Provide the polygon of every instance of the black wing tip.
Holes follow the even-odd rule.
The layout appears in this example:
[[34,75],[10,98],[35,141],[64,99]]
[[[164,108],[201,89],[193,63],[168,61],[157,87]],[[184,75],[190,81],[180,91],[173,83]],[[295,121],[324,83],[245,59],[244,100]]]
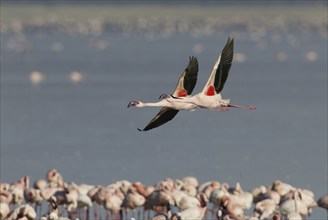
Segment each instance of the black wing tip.
[[221,57],[223,63],[227,64],[231,64],[233,58],[234,42],[234,38],[233,38],[230,36],[229,35],[227,42],[222,51],[221,54],[224,57]]
[[193,56],[189,56],[189,62],[194,62],[198,63],[197,57]]
[[189,56],[189,63],[187,69],[186,67],[186,71],[188,68],[195,68],[198,73],[198,62],[197,57],[193,56]]
[[143,130],[139,129],[137,130],[142,131],[147,131],[158,127],[168,122],[168,121],[172,120],[179,111],[179,110],[172,109],[165,107],[163,107],[160,111],[150,122]]
[[231,67],[233,58],[234,50],[234,38],[230,36],[228,36],[228,39],[226,44],[221,52],[221,59],[219,64],[220,68],[217,69],[217,75],[215,76],[215,80],[214,85],[215,83],[216,92],[219,93],[223,90],[224,85],[227,79],[229,71]]
[[228,41],[229,43],[233,43],[234,42],[234,38],[230,36],[228,36]]
[[146,131],[146,130],[138,128],[137,129],[137,130],[143,132],[141,131]]
[[225,48],[232,47],[233,47],[234,43],[234,38],[230,36],[229,35]]
[[233,50],[234,44],[234,38],[230,36],[229,36],[226,44],[223,50],[224,51],[228,50],[228,48],[232,48],[230,49]]

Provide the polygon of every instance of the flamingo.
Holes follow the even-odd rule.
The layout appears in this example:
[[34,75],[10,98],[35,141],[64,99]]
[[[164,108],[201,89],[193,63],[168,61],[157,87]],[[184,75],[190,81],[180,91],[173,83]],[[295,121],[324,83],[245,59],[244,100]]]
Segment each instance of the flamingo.
[[39,179],[35,181],[33,185],[34,189],[44,189],[48,187],[48,184],[46,180],[44,179]]
[[104,207],[106,210],[106,219],[109,219],[110,214],[112,214],[112,218],[116,218],[113,216],[115,216],[119,215],[120,209],[121,211],[121,206],[123,202],[122,198],[116,193],[107,191],[104,203]]
[[21,205],[16,208],[6,216],[6,219],[8,220],[25,219],[36,219],[37,215],[33,207],[28,204],[23,204],[25,205]]
[[243,106],[239,105],[231,104],[229,99],[223,99],[221,95],[221,91],[223,90],[225,83],[228,77],[228,74],[232,64],[234,43],[234,38],[229,37],[226,44],[214,65],[213,69],[207,82],[201,92],[193,96],[183,97],[175,97],[173,93],[173,95],[169,95],[163,94],[161,97],[169,102],[174,103],[178,102],[195,105],[198,108],[203,108],[213,110],[227,111],[229,107],[249,109],[256,109],[256,107],[251,105],[249,106]]
[[139,182],[137,182],[131,185],[136,189],[136,190],[139,194],[145,197],[144,210],[144,218],[147,210],[149,216],[150,213],[149,210],[153,210],[156,212],[160,212],[164,210],[168,202],[171,206],[172,205],[174,204],[174,200],[171,194],[172,193],[168,191],[163,189],[164,190],[157,189],[152,186],[150,186],[146,187]]
[[197,178],[193,176],[187,176],[183,178],[182,181],[184,186],[190,185],[191,186],[195,188],[197,188],[199,184]]
[[260,219],[266,219],[272,216],[277,208],[278,205],[277,204],[273,199],[268,198],[268,199],[261,200],[261,201],[256,203],[255,205],[254,212],[255,212],[254,216],[259,218]]
[[[128,104],[128,108],[132,106],[137,107],[163,107],[158,113],[149,123],[144,129],[137,129],[140,131],[146,131],[155,128],[164,124],[173,119],[180,110],[193,110],[196,106],[192,104],[188,103],[169,102],[167,99],[163,99],[158,102],[152,103],[146,103],[139,101],[132,101]],[[176,87],[173,93],[173,97],[188,97],[192,92],[195,86],[197,80],[198,68],[198,63],[197,58],[192,56],[189,59],[188,65],[184,71],[180,76]],[[162,98],[162,96],[159,97]]]
[[307,189],[303,189],[297,188],[299,189],[291,190],[288,193],[282,197],[280,202],[281,204],[287,200],[291,199],[295,199],[297,194],[299,195],[296,197],[299,197],[304,205],[308,208],[309,214],[311,213],[313,208],[318,206],[317,202],[315,201],[315,197],[313,192]]
[[171,217],[171,207],[170,203],[167,203],[166,206],[166,210],[167,208],[166,212],[161,212],[154,214],[156,215],[152,217],[151,220],[169,220]]
[[309,214],[310,214],[307,206],[302,199],[302,194],[297,190],[295,190],[294,189],[292,198],[290,198],[280,203],[280,212],[285,215],[295,212],[305,216]]
[[47,175],[47,181],[48,179],[49,183],[53,184],[58,187],[64,188],[64,181],[62,175],[55,169],[53,168],[48,171],[46,177]]
[[29,188],[24,191],[24,193],[25,201],[30,203],[33,204],[34,204],[34,208],[37,212],[38,210],[39,207],[40,209],[39,211],[41,212],[43,198],[41,194],[41,190],[39,189]]
[[220,183],[218,181],[212,180],[214,181],[209,181],[204,183],[199,186],[197,190],[198,190],[199,193],[202,192],[208,197],[206,198],[210,198],[211,192],[216,189],[219,189],[220,187]]
[[207,209],[207,201],[208,201],[206,196],[204,193],[200,193],[202,194],[199,194],[200,198],[200,206],[192,207],[191,207],[180,212],[176,213],[172,215],[171,220],[188,220],[190,219],[199,220],[203,219]]
[[[129,210],[129,209],[133,211],[133,215],[135,214],[135,210],[139,207],[144,205],[146,200],[145,197],[137,192],[137,189],[132,186],[128,189],[128,190],[122,202],[121,209],[122,207],[125,211],[125,216],[127,216],[127,210]],[[140,212],[138,212],[138,217],[140,217]],[[121,215],[123,218],[123,213]]]
[[251,194],[253,195],[253,202],[256,203],[260,202],[261,201],[266,199],[270,199],[274,200],[276,204],[279,204],[280,202],[281,197],[279,193],[271,189],[271,187],[268,188],[262,185],[257,187],[256,186],[253,190],[252,188]]
[[284,196],[290,192],[290,191],[294,191],[295,189],[296,188],[291,185],[287,183],[283,182],[280,180],[275,180],[271,185],[271,190],[278,192],[280,196]]
[[244,191],[241,187],[239,182],[237,182],[235,187],[232,187],[227,190],[231,193],[230,197],[232,200],[234,204],[244,209],[249,209],[252,205],[253,199],[253,195],[249,192]]
[[218,219],[223,220],[221,219],[226,219],[226,216],[230,217],[228,218],[230,219],[241,220],[243,216],[243,209],[235,205],[229,196],[225,195],[221,198],[220,202],[219,211],[218,209],[217,215]]
[[24,198],[24,191],[29,188],[29,176],[24,176],[19,180],[15,182],[10,185],[9,190],[11,193],[13,197],[12,198],[12,203],[17,204],[19,204],[23,202]]

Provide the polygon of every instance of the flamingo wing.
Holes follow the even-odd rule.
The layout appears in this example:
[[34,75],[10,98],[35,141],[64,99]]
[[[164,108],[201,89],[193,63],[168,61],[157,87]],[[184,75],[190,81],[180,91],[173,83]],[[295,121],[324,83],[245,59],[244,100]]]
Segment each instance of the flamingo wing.
[[218,94],[222,91],[225,83],[227,79],[230,68],[232,63],[233,55],[233,45],[234,41],[233,38],[229,37],[227,42],[216,62],[214,65],[213,69],[209,78],[203,90],[203,93],[210,96],[215,95],[215,91],[217,95]]
[[227,42],[224,48],[221,53],[221,57],[220,62],[216,70],[215,78],[214,82],[214,86],[217,94],[219,94],[223,89],[225,83],[228,77],[228,74],[232,64],[233,56],[234,42],[233,38],[229,37]]
[[175,89],[172,95],[176,97],[181,97],[186,96],[191,94],[195,86],[197,81],[198,67],[198,62],[196,57],[192,56],[190,58],[189,56],[189,61],[188,65],[182,74],[180,75],[179,80]]
[[163,107],[158,113],[149,123],[143,130],[139,129],[137,130],[143,131],[147,131],[154,128],[158,127],[166,123],[174,118],[175,116],[179,111],[180,110],[171,109],[167,107]]

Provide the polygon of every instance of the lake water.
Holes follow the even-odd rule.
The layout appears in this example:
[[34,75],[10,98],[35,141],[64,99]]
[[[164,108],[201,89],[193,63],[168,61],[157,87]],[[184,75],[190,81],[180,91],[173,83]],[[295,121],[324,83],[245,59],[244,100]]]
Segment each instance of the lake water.
[[[186,34],[178,34],[164,37],[143,34],[124,36],[118,33],[106,32],[98,36],[32,31],[20,36],[8,33],[2,35],[1,44],[1,182],[12,182],[28,174],[33,181],[44,177],[48,169],[57,168],[66,181],[105,185],[117,180],[124,179],[152,184],[167,177],[176,178],[192,175],[202,182],[214,179],[234,185],[238,181],[246,191],[260,185],[268,185],[278,178],[297,187],[312,189],[317,198],[327,192],[327,39],[315,33],[302,34],[297,32],[287,33],[273,32],[256,39],[244,32],[224,32],[206,36],[192,37]],[[222,95],[237,104],[258,106],[255,111],[236,109],[225,112],[198,110],[193,112],[181,111],[171,122],[148,132],[139,132],[136,128],[143,128],[159,110],[155,108],[126,108],[130,100],[157,101],[160,94],[172,92],[180,75],[188,62],[188,56],[195,55],[199,61],[198,81],[194,93],[202,89],[211,71],[217,56],[224,46],[229,35],[234,35],[235,41],[235,58]],[[43,79],[34,85],[29,78],[32,71],[42,72]],[[323,219],[327,215],[323,209],[316,208],[310,219]],[[71,71],[80,71],[82,79],[76,83],[69,78]],[[21,45],[23,52],[16,51]]]

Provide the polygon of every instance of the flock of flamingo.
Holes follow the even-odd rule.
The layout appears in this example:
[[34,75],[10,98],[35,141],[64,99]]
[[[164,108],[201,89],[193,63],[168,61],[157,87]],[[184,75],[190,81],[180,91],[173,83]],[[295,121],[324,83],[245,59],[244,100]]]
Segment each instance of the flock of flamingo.
[[159,102],[151,103],[146,103],[139,101],[131,101],[128,105],[128,107],[134,106],[135,107],[163,107],[160,111],[149,123],[144,129],[137,129],[141,131],[146,131],[160,126],[173,119],[180,110],[194,110],[199,108],[222,111],[229,111],[228,107],[251,109],[255,109],[255,106],[243,106],[231,104],[229,99],[222,99],[221,92],[228,77],[228,74],[232,64],[233,57],[234,39],[230,37],[214,65],[213,69],[207,82],[201,92],[193,96],[191,94],[197,82],[198,68],[198,62],[196,57],[190,57],[188,66],[186,68],[179,78],[177,85],[172,95],[162,94]]
[[[277,220],[281,219],[292,220],[303,220],[307,218],[315,207],[321,207],[328,210],[328,194],[324,195],[316,201],[313,192],[307,189],[298,188],[276,179],[270,186],[261,185],[249,191],[244,191],[238,182],[233,186],[214,180],[201,183],[194,177],[190,176],[180,179],[174,179],[167,178],[152,185],[145,185],[140,182],[132,183],[126,180],[117,181],[106,186],[85,184],[79,184],[72,182],[65,182],[61,174],[55,169],[51,169],[47,172],[46,179],[37,179],[31,187],[28,175],[13,183],[0,183],[0,219],[13,220],[32,220],[36,219],[49,220],[84,219],[88,220],[111,219],[119,220],[123,219],[184,220],[216,219],[221,220]],[[248,215],[245,213],[252,208],[253,212]]]
[[[316,200],[313,192],[307,189],[298,188],[278,180],[267,186],[258,186],[248,192],[243,190],[239,183],[234,186],[214,180],[203,183],[199,183],[197,179],[191,176],[175,180],[167,178],[152,185],[145,185],[140,182],[132,183],[126,180],[117,181],[106,186],[85,184],[77,184],[73,182],[65,182],[61,174],[56,169],[52,169],[47,172],[46,179],[36,180],[31,188],[29,176],[25,176],[21,179],[13,183],[0,183],[0,220],[33,220],[38,218],[43,220],[86,219],[118,219],[186,220],[216,219],[221,220],[260,220],[264,219],[271,220],[303,220],[307,218],[315,207],[321,207],[328,210],[328,193]],[[127,107],[161,107],[160,111],[149,123],[142,131],[146,131],[160,126],[173,119],[180,110],[208,109],[218,111],[227,111],[230,107],[250,109],[255,109],[255,106],[243,106],[231,104],[230,100],[222,98],[221,94],[232,63],[234,40],[230,37],[214,65],[213,69],[207,82],[201,92],[192,96],[191,94],[196,84],[198,71],[198,60],[194,57],[190,57],[188,65],[180,77],[176,87],[171,95],[162,94],[159,102],[151,103],[146,103],[139,101],[131,101]],[[251,207],[254,211],[247,215]]]

